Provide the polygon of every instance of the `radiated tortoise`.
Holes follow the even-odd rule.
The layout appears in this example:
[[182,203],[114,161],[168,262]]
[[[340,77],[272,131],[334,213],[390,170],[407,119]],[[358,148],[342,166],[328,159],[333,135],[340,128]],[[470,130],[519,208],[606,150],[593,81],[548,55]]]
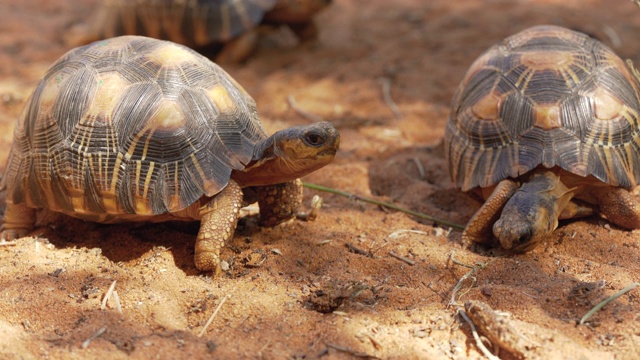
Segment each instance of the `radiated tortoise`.
[[175,42],[194,48],[220,48],[216,58],[217,62],[235,62],[245,60],[256,45],[258,37],[258,26],[265,27],[287,26],[301,39],[308,39],[316,36],[317,31],[312,17],[330,4],[332,0],[104,0],[87,30],[82,30],[83,35],[76,34],[71,38],[80,37],[74,41],[90,41],[124,35],[141,35]]
[[302,194],[300,177],[332,162],[339,145],[339,134],[331,124],[324,122],[288,128],[268,136],[259,120],[255,103],[251,96],[220,67],[187,47],[170,42],[135,36],[122,36],[71,50],[51,66],[27,102],[16,126],[13,145],[0,189],[6,192],[7,207],[1,235],[3,239],[14,239],[28,233],[34,225],[36,208],[48,209],[82,219],[106,223],[133,221],[200,220],[201,224],[195,247],[195,264],[199,270],[219,270],[219,251],[233,235],[239,212],[244,200],[259,200],[261,225],[272,226],[295,216]]
[[624,229],[640,229],[640,204],[630,191],[637,185],[640,178],[640,86],[636,71],[602,43],[582,33],[555,26],[536,26],[523,31],[490,48],[473,63],[456,91],[445,135],[445,152],[451,177],[456,185],[466,191],[475,190],[487,200],[469,222],[463,234],[463,242],[493,243],[496,237],[502,247],[518,252],[530,251],[558,226],[558,220],[598,214]]

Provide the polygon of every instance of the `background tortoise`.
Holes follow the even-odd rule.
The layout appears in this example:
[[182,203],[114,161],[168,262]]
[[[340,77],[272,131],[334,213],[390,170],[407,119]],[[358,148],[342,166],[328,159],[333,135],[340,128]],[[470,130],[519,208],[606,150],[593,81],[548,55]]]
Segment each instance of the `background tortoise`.
[[267,137],[258,117],[254,100],[221,68],[189,48],[170,42],[135,36],[125,36],[99,42],[72,50],[51,66],[27,102],[15,130],[14,141],[0,190],[6,191],[7,207],[2,232],[2,239],[13,239],[26,234],[34,225],[36,208],[45,208],[83,219],[106,223],[132,221],[202,220],[195,248],[195,264],[201,270],[218,270],[220,249],[233,235],[245,187],[245,200],[259,200],[262,225],[272,226],[293,217],[301,201],[302,187],[298,178],[331,162],[339,146],[339,134],[329,122],[285,129]]
[[303,40],[316,36],[317,31],[311,17],[329,4],[332,0],[135,0],[105,0],[91,25],[88,38],[83,35],[80,41],[88,42],[123,35],[141,35],[176,42],[193,48],[197,48],[219,44],[221,49],[216,58],[217,62],[237,62],[245,59],[255,47],[258,38],[256,28],[258,24],[273,25],[286,25]]
[[628,190],[636,186],[640,177],[640,86],[634,72],[605,45],[581,33],[554,26],[536,26],[508,38],[486,51],[472,64],[454,96],[451,114],[445,131],[445,151],[451,177],[456,185],[466,191],[477,188],[487,201],[470,220],[463,234],[463,241],[492,242],[491,230],[502,246],[515,251],[529,251],[558,226],[558,220],[599,213],[613,223],[625,229],[640,228],[640,204]]

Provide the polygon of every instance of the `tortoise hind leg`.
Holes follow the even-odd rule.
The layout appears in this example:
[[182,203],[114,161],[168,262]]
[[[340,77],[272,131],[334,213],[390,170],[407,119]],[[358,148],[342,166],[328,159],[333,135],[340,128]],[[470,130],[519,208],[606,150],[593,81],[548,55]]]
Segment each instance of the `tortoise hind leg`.
[[290,182],[272,185],[256,187],[260,212],[260,218],[259,223],[261,226],[272,227],[292,219],[296,216],[299,208],[302,202],[303,189],[301,180],[297,179]]
[[4,217],[4,222],[1,228],[0,240],[14,240],[18,238],[26,236],[34,226],[36,218],[36,210],[23,204],[13,204],[9,203],[7,205]]
[[243,192],[239,185],[234,181],[230,180],[228,185],[219,193],[203,206],[199,210],[201,221],[199,232],[196,240],[194,260],[197,268],[202,271],[206,271],[213,270],[217,276],[220,272],[220,251],[233,236],[237,223],[239,212],[243,202]]
[[501,210],[507,202],[518,189],[518,184],[514,181],[510,179],[505,179],[498,184],[481,208],[477,211],[469,221],[462,235],[462,240],[463,246],[468,246],[473,242],[481,243],[490,245],[494,242],[493,231],[493,225],[501,215]]
[[611,222],[620,227],[631,230],[640,228],[640,203],[628,190],[621,188],[607,188],[597,191],[596,196],[599,202],[599,213]]

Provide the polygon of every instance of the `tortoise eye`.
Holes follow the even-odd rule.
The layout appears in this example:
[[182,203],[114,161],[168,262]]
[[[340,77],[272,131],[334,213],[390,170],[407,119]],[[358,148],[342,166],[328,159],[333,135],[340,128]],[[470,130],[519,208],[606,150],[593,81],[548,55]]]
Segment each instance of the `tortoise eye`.
[[304,139],[307,144],[311,146],[320,146],[324,144],[325,140],[321,135],[314,133],[309,133],[304,136]]

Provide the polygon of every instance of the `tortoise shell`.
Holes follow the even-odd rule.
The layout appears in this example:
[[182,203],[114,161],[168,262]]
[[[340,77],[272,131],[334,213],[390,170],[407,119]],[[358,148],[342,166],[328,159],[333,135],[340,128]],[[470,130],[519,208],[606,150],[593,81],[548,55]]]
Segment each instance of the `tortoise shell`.
[[262,21],[264,14],[276,5],[277,0],[187,0],[183,1],[173,0],[106,0],[98,14],[94,26],[100,38],[107,38],[123,35],[142,35],[160,39],[168,40],[193,47],[203,46],[213,42],[225,42],[238,36],[246,30],[254,27]]
[[556,26],[536,26],[519,33],[490,48],[473,63],[456,91],[445,133],[445,152],[450,173],[455,185],[465,191],[478,187],[489,187],[506,178],[516,178],[539,166],[547,168],[559,167],[571,173],[618,187],[631,188],[636,186],[640,178],[640,136],[639,132],[640,102],[640,84],[625,63],[609,48],[598,41],[583,34]]
[[252,159],[254,144],[267,137],[258,117],[254,100],[221,68],[189,48],[174,43],[136,36],[125,36],[95,43],[69,51],[49,69],[29,99],[18,122],[5,178],[10,202],[77,215],[124,214],[152,215],[178,211],[187,207],[203,196],[213,196],[228,184],[232,170],[241,169]]
[[309,23],[313,15],[328,5],[331,0],[136,0],[105,0],[92,25],[96,38],[107,38],[123,35],[142,35],[172,41],[192,47],[200,47],[214,43],[224,43],[263,23],[302,25]]

